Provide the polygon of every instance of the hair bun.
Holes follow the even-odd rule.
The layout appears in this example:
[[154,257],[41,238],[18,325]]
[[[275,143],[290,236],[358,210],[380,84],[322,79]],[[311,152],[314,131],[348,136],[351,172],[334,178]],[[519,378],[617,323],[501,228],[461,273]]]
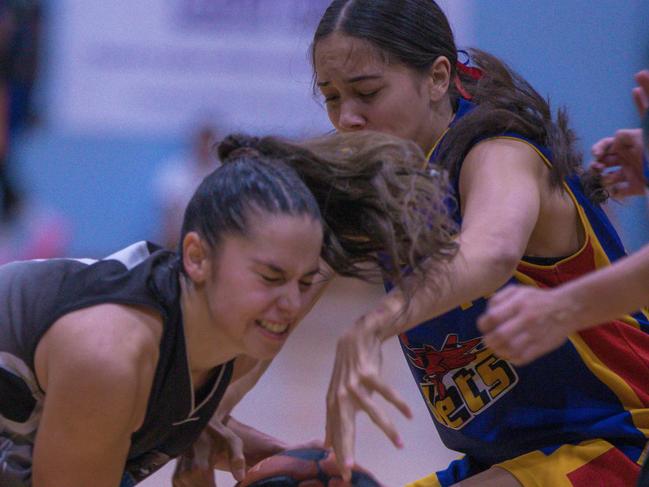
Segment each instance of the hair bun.
[[219,159],[223,164],[246,156],[257,156],[261,154],[258,148],[260,138],[241,134],[230,134],[223,139],[217,146],[217,154]]

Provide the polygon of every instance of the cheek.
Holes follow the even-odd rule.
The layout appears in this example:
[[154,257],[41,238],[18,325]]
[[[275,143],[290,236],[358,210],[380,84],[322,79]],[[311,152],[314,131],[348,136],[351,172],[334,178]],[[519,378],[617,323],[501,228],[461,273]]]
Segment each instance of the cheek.
[[337,109],[327,107],[326,110],[328,118],[330,122],[337,130],[339,129],[338,120],[338,114],[336,110]]
[[241,288],[230,291],[229,295],[221,306],[224,314],[234,319],[246,321],[260,318],[273,302],[273,298],[272,291],[261,289],[252,289],[249,287],[244,292]]
[[411,101],[403,98],[391,93],[382,99],[369,106],[367,112],[368,121],[375,127],[381,131],[386,131],[392,133],[398,132],[408,118],[412,117],[411,111],[413,107]]

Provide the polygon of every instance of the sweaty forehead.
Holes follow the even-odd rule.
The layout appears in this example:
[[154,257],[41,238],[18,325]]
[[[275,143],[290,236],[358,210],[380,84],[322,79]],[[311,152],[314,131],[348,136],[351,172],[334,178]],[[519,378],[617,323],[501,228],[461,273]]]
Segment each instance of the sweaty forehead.
[[385,67],[385,62],[379,50],[368,41],[340,34],[334,33],[319,41],[315,48],[314,55],[317,83],[332,81],[329,78],[338,78],[349,79],[370,72],[377,73],[382,72]]

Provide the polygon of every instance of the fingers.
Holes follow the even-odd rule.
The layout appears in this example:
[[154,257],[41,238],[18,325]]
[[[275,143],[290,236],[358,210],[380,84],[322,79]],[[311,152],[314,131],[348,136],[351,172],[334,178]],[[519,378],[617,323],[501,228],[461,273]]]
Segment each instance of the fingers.
[[632,93],[635,104],[641,117],[649,110],[649,70],[644,70],[639,72],[635,75],[635,79],[639,86],[633,89]]
[[333,440],[337,433],[334,426],[335,423],[334,418],[337,414],[338,404],[336,400],[336,391],[337,387],[341,382],[340,374],[341,362],[340,360],[335,360],[334,364],[334,368],[327,393],[327,413],[325,431],[325,446],[329,447],[333,446]]
[[608,149],[613,142],[613,137],[607,137],[600,140],[593,145],[591,149],[591,153],[596,160],[600,160],[608,151]]
[[[327,416],[327,424],[329,444],[335,453],[336,463],[344,480],[351,481],[351,470],[354,464],[354,453],[353,449],[355,442],[355,427],[354,412],[348,403],[346,406],[333,408],[339,410]],[[349,401],[342,401],[347,403]]]
[[514,285],[506,288],[499,292],[489,301],[487,310],[477,321],[478,329],[484,334],[483,339],[486,346],[495,352],[498,356],[507,360],[516,365],[521,365],[533,360],[529,352],[533,340],[528,328],[535,325],[525,318],[524,308],[526,303],[531,298],[530,294],[539,291],[522,286]]
[[[229,468],[233,476],[237,481],[241,481],[245,476],[246,470],[246,466],[243,441],[229,427],[220,424],[212,424],[212,430],[208,430],[210,435],[217,441],[225,440],[227,444],[228,452]],[[210,459],[210,465],[217,465],[219,454],[218,450],[212,450],[212,456]]]
[[621,129],[616,132],[612,143],[609,147],[607,153],[613,154],[630,149],[637,148],[641,144],[640,131],[637,129]]
[[292,445],[286,448],[287,450],[302,449],[322,449],[326,447],[324,442],[319,439],[316,439],[297,445]]
[[477,321],[477,327],[483,334],[487,334],[495,329],[506,319],[512,314],[510,302],[515,295],[521,291],[520,286],[514,285],[510,285],[501,290],[489,299],[487,311],[480,316]]
[[539,356],[534,354],[532,336],[515,320],[503,323],[496,331],[484,336],[485,345],[500,357],[510,362],[515,365],[525,365]]
[[607,169],[623,164],[626,159],[634,160],[636,155],[641,153],[642,147],[641,131],[638,129],[621,129],[616,132],[614,136],[605,138],[594,144],[591,150],[595,160],[589,166],[597,172],[605,174]]
[[627,180],[623,171],[619,170],[614,172],[609,173],[602,177],[602,183],[609,193],[612,198],[621,198],[629,195],[629,183]]
[[381,395],[386,401],[390,403],[402,413],[408,419],[412,418],[412,412],[409,406],[394,389],[389,386],[376,375],[369,375],[362,378],[362,382],[366,389],[371,393],[375,391]]
[[405,416],[411,418],[412,414],[407,404],[398,395],[394,390],[374,376],[369,376],[363,379],[363,388],[357,392],[355,399],[356,403],[385,434],[397,448],[403,448],[403,442],[396,428],[387,415],[375,403],[372,399],[371,393],[375,391],[379,393],[387,401],[393,404]]
[[489,300],[489,307],[497,306],[510,301],[514,296],[520,292],[525,289],[519,285],[514,284],[510,284],[498,292],[493,296]]
[[336,463],[343,478],[348,481],[351,479],[351,469],[354,463],[353,454],[353,446],[355,442],[355,408],[343,386],[342,371],[344,360],[339,360],[338,352],[327,395],[327,408],[326,425],[325,446],[332,448],[335,454]]
[[182,457],[177,463],[175,472],[172,478],[172,487],[216,487],[213,471],[210,469],[207,470],[194,468],[186,469],[187,465],[181,465]]

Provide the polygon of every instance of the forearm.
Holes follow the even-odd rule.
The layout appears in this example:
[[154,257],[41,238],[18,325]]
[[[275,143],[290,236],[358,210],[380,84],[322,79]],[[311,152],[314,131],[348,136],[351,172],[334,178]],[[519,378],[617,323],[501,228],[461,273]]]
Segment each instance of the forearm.
[[561,299],[574,304],[566,309],[570,315],[569,321],[574,324],[576,331],[617,318],[623,315],[640,309],[649,303],[649,244],[638,252],[618,261],[613,265],[589,274],[570,282],[552,292],[561,293]]
[[460,243],[460,252],[442,269],[436,268],[429,271],[432,275],[421,283],[411,282],[404,286],[410,286],[410,296],[397,287],[383,298],[377,307],[368,313],[366,323],[371,323],[374,332],[383,340],[406,331],[423,322],[461,305],[491,294],[504,284],[513,274],[518,257],[506,257],[503,253],[484,251],[485,248],[499,248],[481,240],[479,245],[471,243],[479,241],[475,238],[467,239],[467,243]]

